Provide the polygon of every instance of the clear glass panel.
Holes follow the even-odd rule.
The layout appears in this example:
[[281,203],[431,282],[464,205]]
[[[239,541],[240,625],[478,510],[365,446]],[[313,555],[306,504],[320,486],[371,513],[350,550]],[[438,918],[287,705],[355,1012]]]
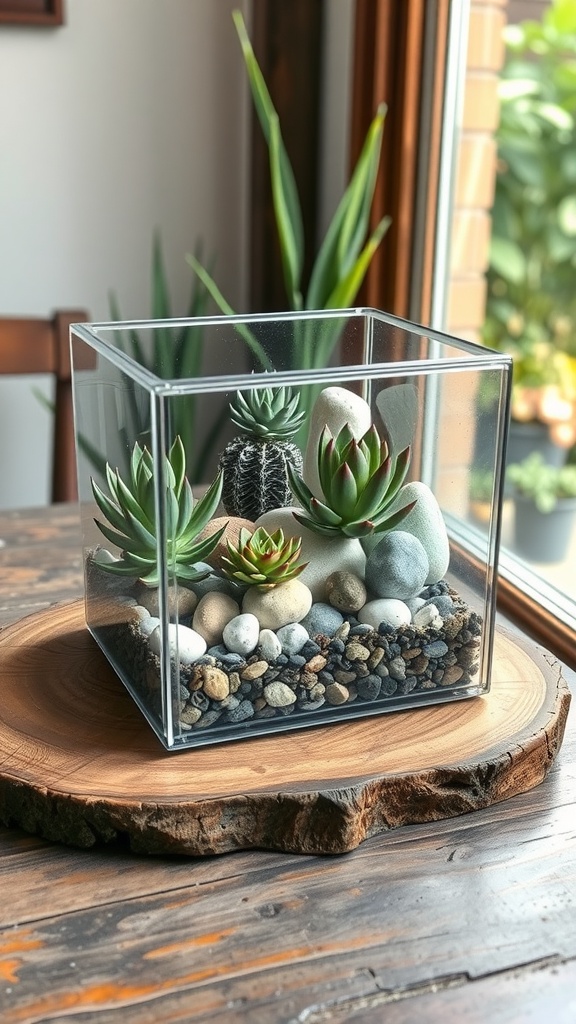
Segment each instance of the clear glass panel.
[[[87,625],[167,748],[210,743],[477,695],[489,688],[503,429],[507,410],[509,361],[463,341],[431,333],[373,311],[352,311],[333,316],[215,318],[187,323],[77,326],[73,346],[75,409],[84,541]],[[179,347],[183,333],[204,346],[218,372],[205,376],[161,378],[157,372],[160,347],[171,374],[185,365]],[[489,517],[480,530],[473,519],[471,497],[478,450],[493,482]],[[491,417],[479,416],[485,391],[498,398]],[[86,345],[97,351],[97,369],[83,370]],[[129,350],[118,343],[121,336],[132,338]]]

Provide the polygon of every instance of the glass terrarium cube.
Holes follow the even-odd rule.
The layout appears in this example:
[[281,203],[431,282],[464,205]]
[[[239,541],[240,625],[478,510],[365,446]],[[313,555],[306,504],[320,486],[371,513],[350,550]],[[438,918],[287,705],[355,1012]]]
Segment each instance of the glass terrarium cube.
[[[490,682],[504,451],[508,419],[510,360],[506,356],[368,309],[314,313],[75,325],[72,329],[74,400],[88,628],[166,748],[180,749],[488,694]],[[478,480],[482,482],[483,515],[478,516]]]

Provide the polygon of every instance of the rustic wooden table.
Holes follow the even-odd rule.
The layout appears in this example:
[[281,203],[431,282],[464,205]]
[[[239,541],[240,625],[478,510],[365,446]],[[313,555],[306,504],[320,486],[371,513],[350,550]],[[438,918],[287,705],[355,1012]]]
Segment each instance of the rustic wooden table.
[[[516,1024],[540,1019],[569,1024],[576,1022],[576,727],[572,711],[561,752],[545,782],[521,796],[455,819],[393,830],[342,856],[326,857],[250,851],[205,858],[146,858],[108,847],[83,851],[52,844],[16,829],[0,828],[0,1020],[5,1024],[48,1021],[109,1024],[190,1021],[314,1024],[369,1021]],[[77,598],[82,591],[78,515],[73,505],[41,510],[0,513],[0,627],[59,601]],[[574,674],[566,670],[565,676],[574,687]]]

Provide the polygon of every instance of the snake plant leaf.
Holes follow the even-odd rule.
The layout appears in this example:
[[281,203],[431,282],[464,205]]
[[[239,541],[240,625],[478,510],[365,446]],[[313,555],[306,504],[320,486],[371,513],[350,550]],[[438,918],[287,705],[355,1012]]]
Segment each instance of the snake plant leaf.
[[338,282],[326,301],[326,308],[340,309],[349,307],[353,302],[364,279],[374,255],[387,231],[391,221],[391,217],[385,216],[379,223],[367,242],[358,258],[344,278]]
[[[198,277],[222,313],[229,317],[237,315],[234,310],[224,297],[214,279],[193,254],[186,254],[186,260]],[[235,325],[237,331],[245,340],[247,345],[259,362],[262,369],[273,371],[274,367],[264,349],[252,333],[245,325],[239,323]]]
[[328,300],[341,279],[347,275],[358,256],[369,229],[369,218],[379,162],[386,108],[383,103],[379,108],[369,128],[363,148],[350,181],[331,221],[315,261],[306,298],[306,309],[330,308]]
[[379,166],[383,131],[387,108],[383,102],[379,108],[369,128],[361,153],[352,176],[348,190],[349,200],[345,207],[343,222],[338,238],[337,262],[345,274],[355,261],[369,231],[370,215]]
[[303,260],[303,239],[297,237],[291,214],[282,176],[280,150],[281,140],[278,116],[274,115],[271,121],[269,151],[272,195],[286,290],[291,300],[293,310],[302,309],[302,294],[300,288]]
[[[260,68],[257,61],[240,10],[235,10],[232,15],[240,41],[255,108],[267,145],[271,149],[274,122],[278,117]],[[302,215],[296,184],[292,167],[278,128],[277,151],[277,167],[283,199],[291,225],[300,269],[295,279],[297,288],[299,290],[304,248],[304,233]]]

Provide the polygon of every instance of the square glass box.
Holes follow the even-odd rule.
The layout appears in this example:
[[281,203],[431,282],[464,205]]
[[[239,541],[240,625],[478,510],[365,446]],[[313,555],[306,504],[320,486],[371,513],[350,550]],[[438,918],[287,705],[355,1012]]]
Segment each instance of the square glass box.
[[504,460],[508,424],[511,362],[507,356],[369,309],[79,325],[71,326],[74,405],[88,628],[167,750],[177,750],[488,694],[490,683]]

